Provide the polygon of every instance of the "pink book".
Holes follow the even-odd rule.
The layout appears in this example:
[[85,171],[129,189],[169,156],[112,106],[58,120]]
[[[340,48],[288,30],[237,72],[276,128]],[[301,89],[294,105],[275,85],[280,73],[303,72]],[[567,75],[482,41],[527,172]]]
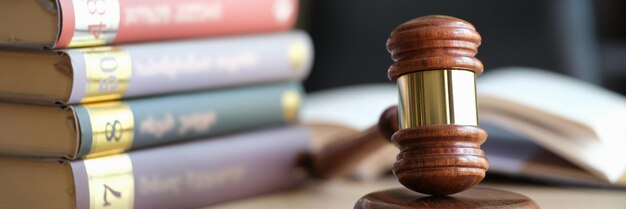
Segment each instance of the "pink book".
[[0,45],[24,47],[67,48],[106,45],[135,42],[239,34],[279,31],[284,31],[292,28],[297,16],[298,0],[292,0],[60,0],[54,1],[23,0],[19,1],[0,1],[0,8],[13,8],[6,11],[0,11],[0,25],[7,25],[7,31],[0,33]]

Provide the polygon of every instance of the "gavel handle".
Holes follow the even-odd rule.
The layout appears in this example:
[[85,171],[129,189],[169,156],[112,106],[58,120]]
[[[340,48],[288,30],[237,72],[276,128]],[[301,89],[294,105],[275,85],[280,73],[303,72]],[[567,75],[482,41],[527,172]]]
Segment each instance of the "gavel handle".
[[378,124],[371,127],[353,139],[324,148],[322,151],[311,156],[311,165],[310,169],[313,176],[323,179],[327,179],[344,176],[350,173],[365,159],[372,153],[383,147],[389,140],[392,134],[398,130],[397,106],[392,106],[385,110],[381,116]]

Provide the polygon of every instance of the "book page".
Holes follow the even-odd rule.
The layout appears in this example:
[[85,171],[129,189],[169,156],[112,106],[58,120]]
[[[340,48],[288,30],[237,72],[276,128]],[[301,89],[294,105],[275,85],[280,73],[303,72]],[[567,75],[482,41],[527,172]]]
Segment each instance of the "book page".
[[613,183],[622,176],[626,167],[626,153],[621,150],[626,144],[626,100],[621,96],[595,86],[555,74],[527,68],[510,68],[492,73],[479,80],[478,90],[479,94],[480,114],[482,119],[489,121],[525,136],[542,146],[573,162],[599,177]]
[[481,120],[486,121],[500,127],[522,136],[553,152],[588,171],[603,181],[613,183],[624,173],[624,158],[620,157],[620,153],[611,151],[596,140],[592,140],[587,138],[572,138],[564,137],[556,132],[539,126],[535,123],[529,122],[519,118],[512,117],[502,113],[495,113],[488,111],[481,111]]
[[[584,135],[590,139],[600,140],[609,146],[617,146],[626,147],[626,99],[620,95],[590,84],[560,75],[530,68],[516,67],[493,71],[480,78],[478,84],[479,104],[488,103],[493,103],[501,105],[507,105],[506,109],[509,110],[512,103],[516,106],[515,111],[533,115],[538,120],[542,119],[548,123],[552,121],[558,121],[557,126],[562,125],[564,120],[576,127],[568,130],[576,135]],[[506,102],[510,104],[501,103]]]
[[489,172],[519,176],[523,176],[528,178],[557,183],[592,185],[610,185],[607,181],[597,177],[550,151],[520,135],[507,130],[489,122],[482,120],[481,127],[489,131],[489,138],[481,147],[485,152],[490,164]]

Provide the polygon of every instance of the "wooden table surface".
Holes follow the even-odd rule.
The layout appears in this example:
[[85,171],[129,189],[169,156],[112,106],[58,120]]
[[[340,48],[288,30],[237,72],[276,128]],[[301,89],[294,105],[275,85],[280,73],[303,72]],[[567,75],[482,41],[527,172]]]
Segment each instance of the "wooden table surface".
[[[358,182],[346,180],[322,181],[313,181],[302,187],[293,190],[269,194],[263,196],[225,203],[210,207],[203,208],[206,209],[274,209],[287,208],[310,209],[352,209],[356,200],[366,194],[374,191],[398,187],[400,186],[393,177],[373,182]],[[481,186],[501,189],[515,192],[526,195],[534,200],[544,209],[558,209],[562,208],[573,209],[626,209],[626,190],[594,188],[566,187],[548,186],[534,183],[517,183],[513,181],[498,181],[487,181],[480,184]]]

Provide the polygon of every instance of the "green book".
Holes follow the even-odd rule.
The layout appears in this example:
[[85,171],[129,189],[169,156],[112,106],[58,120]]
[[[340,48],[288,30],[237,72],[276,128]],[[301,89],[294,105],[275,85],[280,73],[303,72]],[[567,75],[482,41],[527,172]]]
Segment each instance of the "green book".
[[232,132],[278,125],[297,121],[302,89],[300,84],[290,82],[243,87],[129,100],[68,106],[64,107],[44,106],[10,103],[0,103],[0,155],[71,159],[95,157],[120,153],[134,149],[202,138]]

